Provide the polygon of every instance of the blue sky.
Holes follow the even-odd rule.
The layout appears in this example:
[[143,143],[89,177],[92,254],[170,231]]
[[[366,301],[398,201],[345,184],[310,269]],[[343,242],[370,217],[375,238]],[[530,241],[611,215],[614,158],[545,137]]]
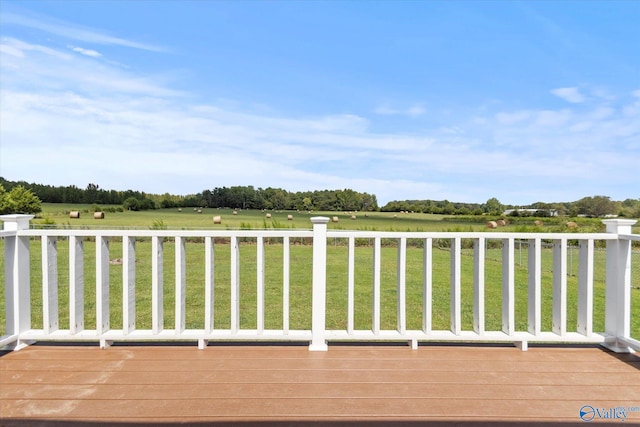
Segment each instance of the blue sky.
[[574,201],[586,196],[606,195],[615,200],[640,197],[640,7],[639,1],[250,1],[0,1],[0,175],[11,180],[84,187],[91,182],[107,189],[132,189],[155,193],[188,194],[223,186],[280,187],[292,191],[350,188],[377,195],[380,206],[391,200],[428,199],[481,203],[494,196],[506,204],[524,205],[538,201]]

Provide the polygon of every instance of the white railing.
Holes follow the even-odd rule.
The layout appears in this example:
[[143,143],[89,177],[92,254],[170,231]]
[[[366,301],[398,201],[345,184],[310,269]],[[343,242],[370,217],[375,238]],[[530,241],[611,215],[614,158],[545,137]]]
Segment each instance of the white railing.
[[[310,343],[310,350],[326,350],[328,341],[408,341],[414,349],[423,341],[512,342],[525,351],[529,342],[599,343],[615,351],[640,350],[640,341],[631,338],[631,246],[640,236],[630,233],[634,220],[605,220],[607,233],[384,232],[327,230],[328,217],[312,217],[313,230],[87,230],[29,229],[30,215],[6,215],[0,217],[5,225],[0,235],[4,240],[6,334],[0,338],[0,346],[22,347],[34,341],[98,341],[103,348],[116,341],[196,341],[201,349],[211,341],[301,341]],[[312,266],[311,286],[304,298],[311,301],[310,324],[302,328],[290,329],[291,291],[292,271],[290,252],[294,239],[312,242],[313,250],[304,266]],[[328,291],[327,242],[339,242],[346,250],[346,276],[340,288],[346,297],[345,329],[326,329],[328,300],[333,294]],[[281,327],[274,329],[267,328],[267,315],[274,307],[265,307],[265,243],[271,239],[277,239],[282,248],[281,311],[278,316]],[[435,329],[433,300],[437,297],[434,290],[434,250],[436,241],[448,241],[449,271],[449,329]],[[372,258],[370,294],[371,323],[367,329],[356,329],[356,253],[363,238],[371,242]],[[151,326],[142,328],[135,323],[140,305],[137,294],[136,264],[139,260],[135,243],[141,239],[151,240]],[[204,248],[204,295],[197,298],[195,312],[203,313],[195,328],[188,328],[187,313],[193,309],[187,302],[187,241]],[[241,241],[248,238],[255,256],[255,323],[243,328],[242,295],[240,283]],[[486,283],[487,246],[495,247],[497,243],[500,253],[501,328],[488,328],[485,289],[495,283]],[[422,247],[420,327],[410,330],[407,300],[408,242]],[[382,261],[383,243],[392,240],[397,253],[394,291],[396,312],[394,329],[382,328],[390,322],[382,320]],[[606,270],[604,330],[594,332],[594,247],[606,241]],[[222,328],[214,320],[220,297],[216,294],[215,273],[220,245],[229,253],[228,320]],[[516,294],[516,259],[516,244],[527,244],[526,327],[516,327]],[[574,332],[568,327],[567,263],[568,243],[579,242],[577,285],[577,324]],[[110,253],[119,242],[122,268],[121,318],[121,328],[111,328],[114,295],[110,285]],[[542,306],[543,245],[552,243],[552,292],[551,327],[545,329]],[[174,254],[173,328],[166,328],[165,275],[164,248],[168,241]],[[30,242],[33,238],[41,241],[42,283],[32,283]],[[31,285],[42,287],[42,329],[32,327]],[[473,306],[473,327],[465,329],[463,301],[464,282],[472,281]],[[85,279],[85,242],[95,240],[95,284]],[[60,263],[59,240],[68,245],[68,283],[58,284]],[[61,329],[59,291],[62,285],[68,293],[68,328]],[[472,253],[472,278],[463,276],[462,265],[469,262],[465,254]],[[85,301],[85,286],[95,286],[95,301]],[[462,249],[471,240],[473,250]],[[94,305],[90,312],[85,308]]]

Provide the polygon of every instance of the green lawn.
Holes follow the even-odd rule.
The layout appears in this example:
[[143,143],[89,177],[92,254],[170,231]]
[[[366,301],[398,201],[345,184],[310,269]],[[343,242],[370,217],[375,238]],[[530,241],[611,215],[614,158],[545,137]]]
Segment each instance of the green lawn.
[[[208,208],[201,209],[183,208],[180,212],[177,208],[145,211],[116,211],[120,206],[101,206],[105,214],[104,219],[94,219],[92,205],[50,204],[43,204],[43,212],[31,222],[37,226],[52,225],[71,228],[84,227],[129,227],[144,228],[165,227],[171,229],[217,229],[312,228],[310,218],[315,216],[338,217],[339,222],[329,222],[329,229],[395,231],[487,231],[486,222],[495,217],[453,217],[433,214],[372,212],[367,213],[274,211],[264,212],[257,210],[238,210],[234,216],[233,210]],[[547,226],[540,228],[533,226],[536,218],[518,219],[518,223],[499,228],[500,231],[515,231],[527,226],[539,231],[557,231],[556,224],[563,224],[568,220],[559,218],[545,220]],[[581,219],[590,230],[603,224],[598,220],[589,220]],[[80,218],[70,218],[69,211],[80,211]],[[222,224],[213,224],[213,216],[221,216]],[[292,215],[292,220],[288,220],[288,215]],[[350,219],[355,214],[356,220]],[[267,213],[272,218],[266,218]]]

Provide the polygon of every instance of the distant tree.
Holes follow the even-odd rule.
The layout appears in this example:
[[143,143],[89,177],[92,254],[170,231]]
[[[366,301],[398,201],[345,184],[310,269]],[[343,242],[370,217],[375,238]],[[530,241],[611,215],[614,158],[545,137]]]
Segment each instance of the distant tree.
[[627,199],[622,201],[620,211],[620,216],[631,218],[640,218],[640,199]]
[[303,204],[303,210],[309,210],[313,209],[313,204],[311,198],[308,197],[304,197],[302,202]]
[[577,208],[578,214],[585,215],[591,217],[602,217],[606,215],[617,213],[619,209],[618,203],[611,201],[608,196],[596,196],[592,197],[586,197],[574,202]]
[[485,213],[486,212],[490,214],[500,214],[502,213],[504,208],[503,206],[498,199],[494,197],[495,198],[492,198],[488,199],[484,206]]
[[2,184],[0,184],[0,214],[4,214],[9,213],[10,210],[9,203],[6,190]]
[[123,203],[123,207],[125,210],[138,211],[140,208],[139,200],[134,197],[128,197]]
[[18,185],[7,192],[0,185],[0,213],[5,214],[35,214],[42,211],[41,200],[30,190],[20,185]]
[[139,201],[139,209],[142,210],[151,210],[156,209],[155,203],[151,199],[147,198],[143,198],[143,199]]

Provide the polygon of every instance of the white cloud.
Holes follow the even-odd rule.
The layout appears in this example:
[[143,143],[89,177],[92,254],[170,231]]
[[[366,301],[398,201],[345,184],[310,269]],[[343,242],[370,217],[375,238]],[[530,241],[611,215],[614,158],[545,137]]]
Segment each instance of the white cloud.
[[67,22],[46,17],[32,15],[28,16],[7,11],[2,13],[2,21],[4,25],[16,25],[38,30],[66,38],[80,41],[88,43],[93,43],[105,45],[115,45],[137,49],[159,52],[166,50],[164,48],[150,44],[138,42],[112,36],[95,29],[80,26]]
[[109,64],[97,64],[87,58],[75,56],[71,54],[37,44],[29,43],[12,38],[3,38],[2,45],[3,51],[7,49],[12,53],[11,57],[3,58],[2,65],[20,70],[20,73],[4,73],[3,78],[4,87],[9,88],[13,85],[20,86],[26,83],[32,85],[36,84],[40,91],[44,88],[57,89],[64,87],[70,90],[97,93],[109,93],[112,97],[124,93],[162,97],[183,96],[181,92],[165,87],[162,77],[140,77],[120,67]]
[[580,92],[577,87],[567,87],[565,88],[559,88],[551,90],[552,94],[568,102],[573,103],[582,103],[587,99]]
[[87,49],[79,47],[72,46],[68,46],[69,48],[75,52],[80,53],[80,54],[92,57],[100,57],[103,55],[102,54],[96,51],[91,49]]

